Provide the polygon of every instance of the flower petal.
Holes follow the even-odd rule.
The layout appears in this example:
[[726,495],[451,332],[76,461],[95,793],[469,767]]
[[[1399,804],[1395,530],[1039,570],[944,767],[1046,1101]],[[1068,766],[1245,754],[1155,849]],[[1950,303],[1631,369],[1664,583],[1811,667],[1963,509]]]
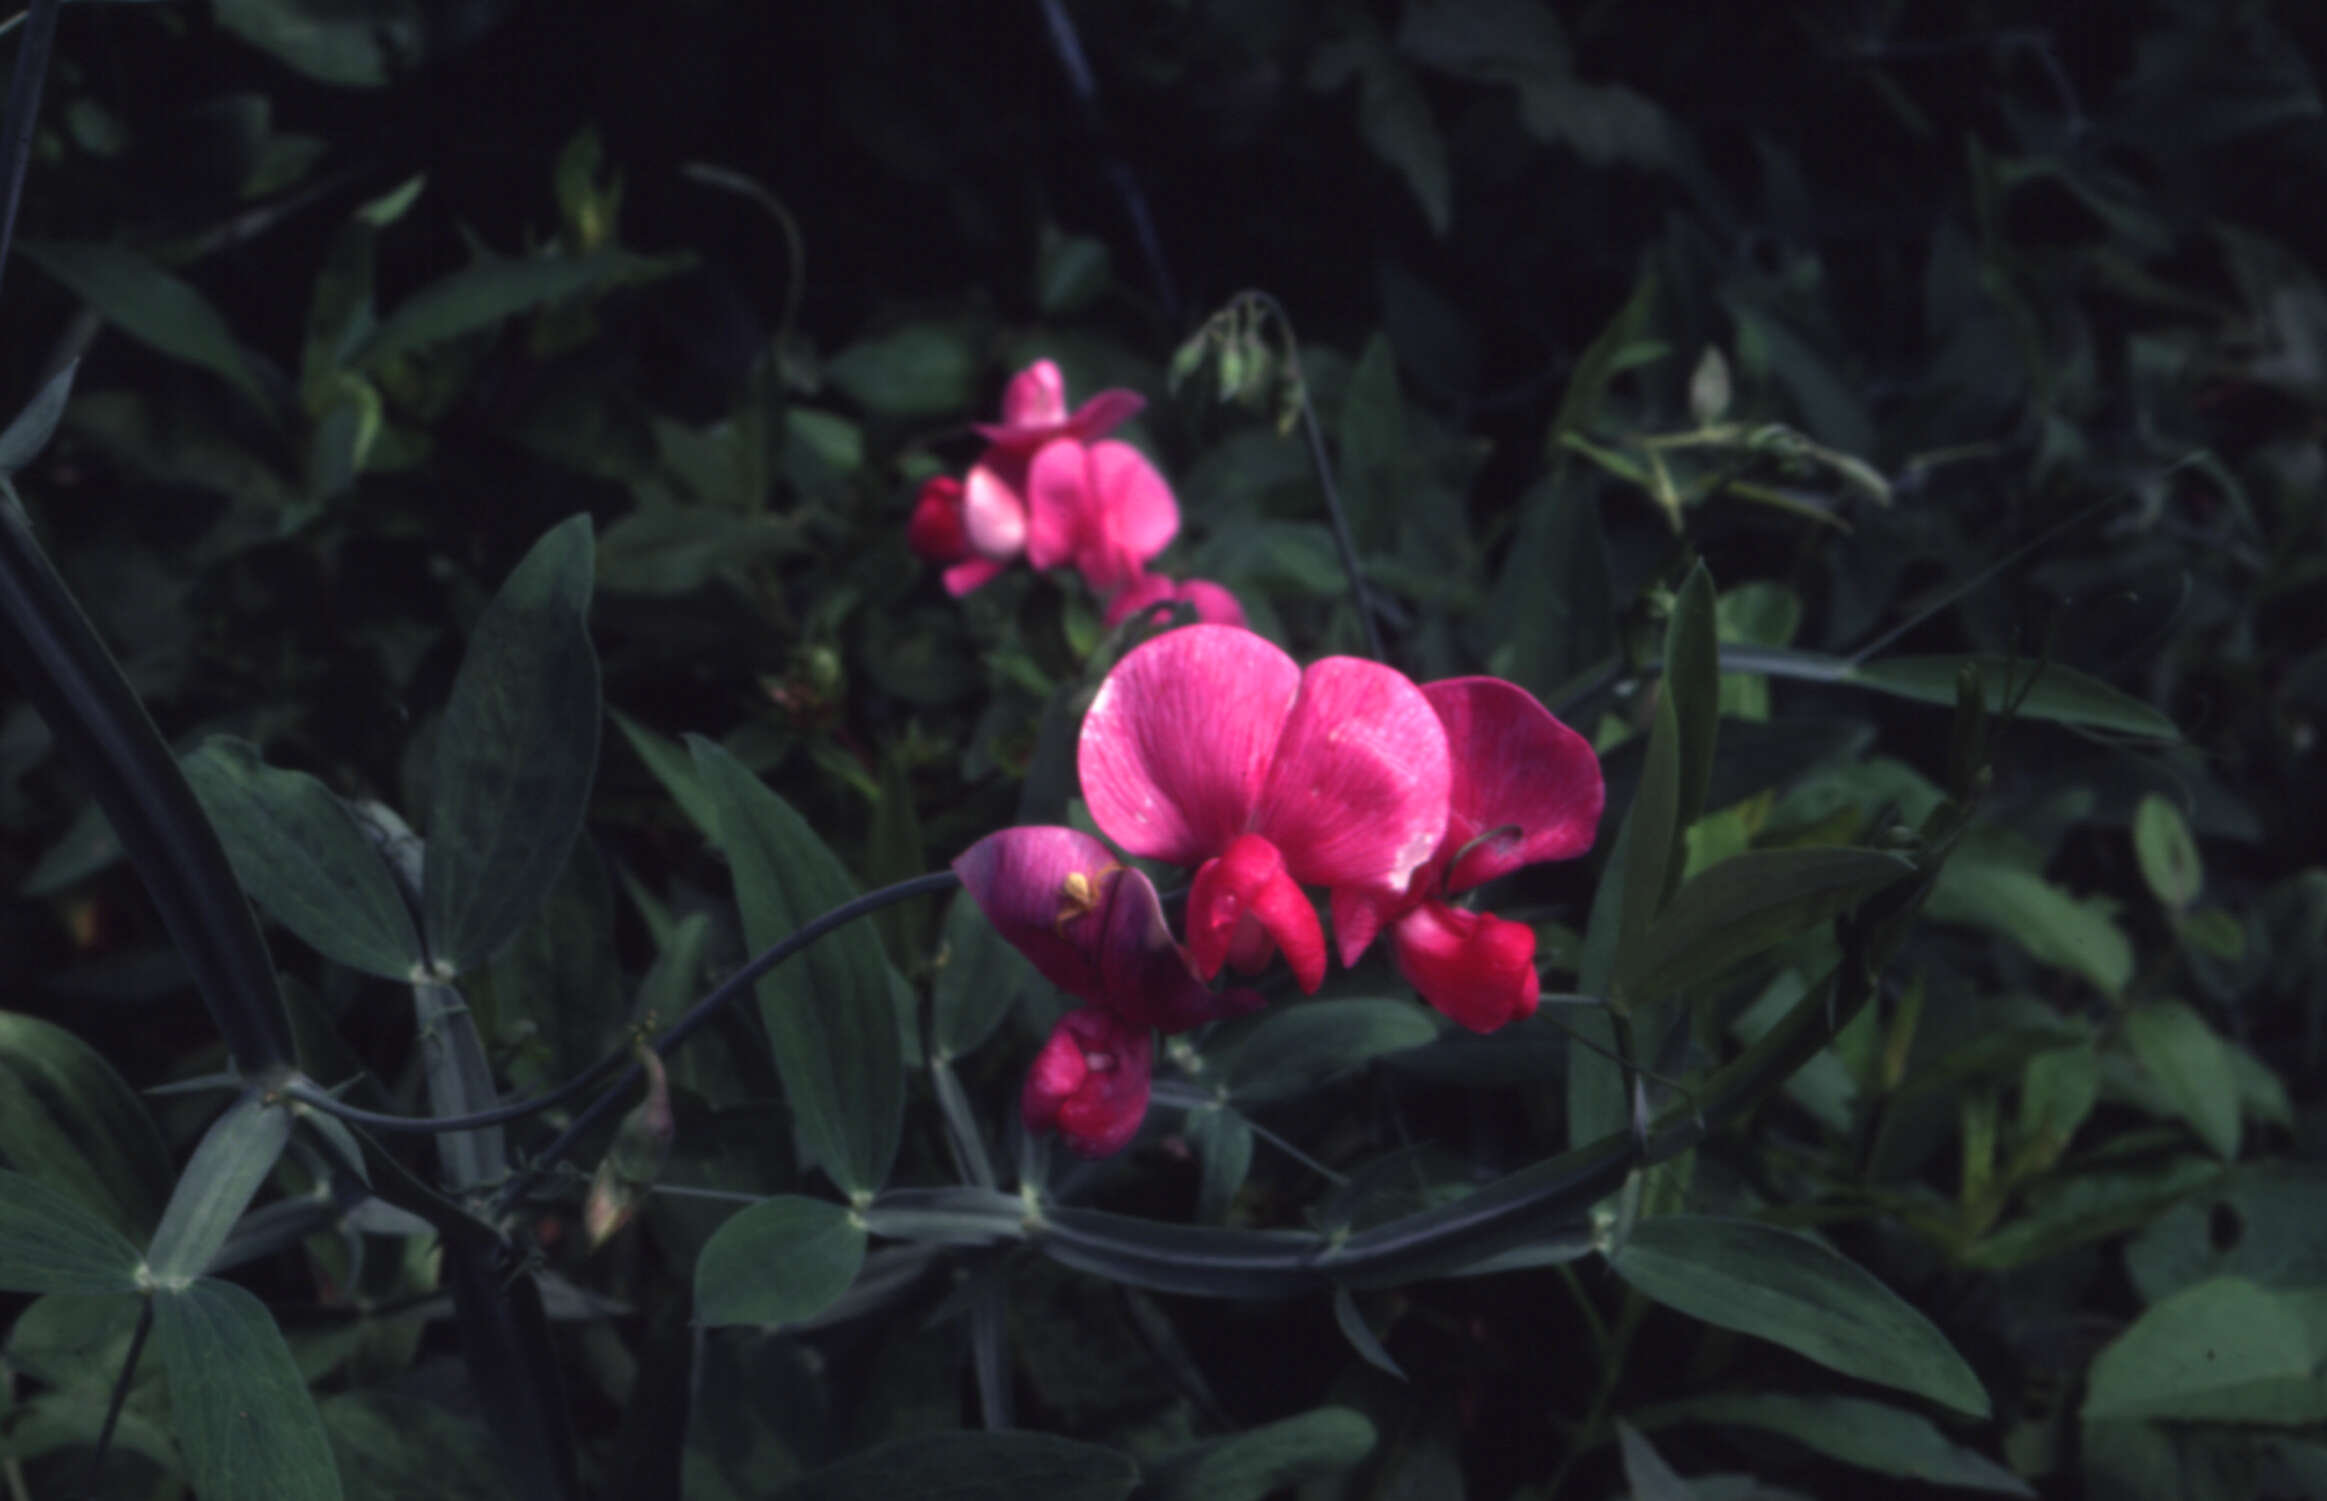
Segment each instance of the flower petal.
[[1229,626],[1195,625],[1158,636],[1127,655],[1104,680],[1085,718],[1079,742],[1079,780],[1093,818],[1108,838],[1135,855],[1191,867],[1224,850],[1245,827],[1303,678],[1299,668],[1282,650],[1255,634]]
[[[1250,827],[1281,848],[1293,876],[1304,884],[1345,885],[1388,893],[1403,890],[1414,869],[1436,851],[1445,827],[1449,776],[1446,737],[1429,703],[1412,683],[1389,667],[1361,659],[1337,657],[1314,662],[1303,675],[1298,698],[1288,716]],[[1183,630],[1159,639],[1166,642],[1191,633]]]
[[968,548],[962,514],[963,482],[947,474],[931,477],[920,489],[907,531],[908,547],[918,556],[932,563],[951,564],[963,558]]
[[1032,1131],[1058,1130],[1072,1149],[1089,1158],[1109,1155],[1124,1148],[1137,1133],[1149,1101],[1154,1049],[1153,1032],[1096,1006],[1085,1006],[1063,1016],[1031,1067],[1021,1099],[1021,1116]]
[[981,587],[1005,571],[1005,564],[984,558],[972,557],[946,569],[942,575],[944,586],[952,597],[960,598]]
[[1233,1013],[1248,992],[1217,995],[1198,978],[1185,951],[1173,940],[1155,886],[1143,872],[1126,869],[1109,876],[1097,941],[1097,960],[1105,983],[1098,1002],[1119,1015],[1170,1035]]
[[1455,894],[1530,863],[1576,857],[1591,848],[1606,796],[1600,765],[1588,742],[1519,686],[1490,676],[1434,682],[1421,690],[1445,728],[1451,760],[1449,815],[1441,850],[1455,862],[1444,889]]
[[1027,515],[1026,548],[1029,562],[1034,568],[1046,570],[1077,561],[1091,534],[1092,487],[1086,446],[1070,438],[1056,438],[1042,445],[1026,462],[1024,488]]
[[1027,546],[1028,514],[1025,492],[1027,482],[1026,463],[1024,457],[990,449],[967,472],[962,501],[964,531],[970,548],[979,555],[1003,563],[1017,556]]
[[1393,945],[1399,969],[1428,1003],[1468,1029],[1484,1034],[1536,1011],[1541,986],[1533,964],[1535,937],[1532,928],[1488,914],[1468,911],[1433,900],[1425,902],[1400,918],[1393,928]]
[[1147,403],[1143,396],[1127,388],[1110,388],[1097,393],[1075,410],[1065,423],[1067,433],[1087,442],[1103,437],[1143,410]]
[[1246,623],[1244,612],[1231,592],[1217,583],[1197,578],[1178,583],[1162,575],[1145,574],[1129,583],[1108,603],[1104,623],[1111,629],[1133,616],[1171,602],[1185,601],[1193,605],[1197,621],[1244,627]]
[[1029,958],[1043,975],[1071,995],[1095,1001],[1105,990],[1105,977],[1096,955],[1095,931],[1075,928],[1097,911],[1107,873],[1120,867],[1115,857],[1100,840],[1064,827],[1017,827],[1003,830],[980,839],[952,863],[965,889],[1000,934]]
[[[1231,960],[1248,973],[1266,963],[1271,948],[1281,948],[1304,992],[1314,994],[1323,978],[1326,958],[1324,935],[1314,908],[1287,870],[1281,853],[1264,838],[1245,834],[1230,844],[1224,854],[1200,867],[1191,889],[1187,918],[1190,947],[1200,973],[1215,976],[1223,963]],[[1251,931],[1255,924],[1265,939],[1256,940]]]
[[1223,585],[1204,579],[1189,579],[1178,585],[1178,596],[1194,605],[1198,620],[1244,628],[1247,623],[1245,612],[1232,592]]
[[1086,451],[1081,542],[1075,562],[1093,591],[1104,596],[1132,582],[1177,533],[1180,522],[1176,501],[1167,483],[1144,454],[1127,443],[1111,440],[1090,444]]
[[1068,416],[1063,376],[1059,366],[1052,360],[1040,359],[1018,372],[1006,386],[1003,398],[1003,423],[1010,428],[1049,427],[1065,422]]

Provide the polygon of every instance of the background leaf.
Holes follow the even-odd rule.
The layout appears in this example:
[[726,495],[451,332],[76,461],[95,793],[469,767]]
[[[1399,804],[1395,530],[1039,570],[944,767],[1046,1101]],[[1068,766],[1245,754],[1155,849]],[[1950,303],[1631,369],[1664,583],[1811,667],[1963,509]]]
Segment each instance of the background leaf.
[[960,1433],[932,1433],[885,1444],[806,1477],[778,1493],[780,1501],[854,1501],[871,1495],[903,1501],[1083,1501],[1124,1501],[1139,1481],[1139,1466],[1128,1456],[1098,1446],[1035,1433]]
[[25,1293],[104,1293],[136,1291],[143,1262],[135,1246],[72,1199],[23,1174],[0,1169],[0,1290]]
[[2275,1293],[2242,1278],[2222,1277],[2189,1286],[2150,1308],[2095,1358],[2081,1415],[2087,1419],[2152,1418],[2311,1425],[2327,1419],[2327,1290]]
[[823,1312],[849,1288],[863,1262],[867,1242],[863,1221],[851,1210],[825,1201],[788,1195],[772,1197],[744,1209],[725,1221],[704,1245],[695,1272],[695,1321],[701,1325],[752,1324],[765,1326],[801,1322]]
[[195,288],[133,251],[113,244],[20,242],[19,252],[126,334],[168,356],[213,371],[262,410],[273,407],[223,315]]
[[265,1497],[288,1501],[339,1501],[342,1491],[329,1444],[305,1382],[266,1307],[239,1286],[204,1277],[179,1290],[156,1293],[153,1343],[169,1375],[174,1427],[197,1494],[206,1497]]
[[144,1241],[169,1193],[172,1175],[167,1153],[143,1103],[94,1049],[66,1030],[30,1016],[0,1010],[0,1165],[35,1179],[84,1205],[125,1236]]

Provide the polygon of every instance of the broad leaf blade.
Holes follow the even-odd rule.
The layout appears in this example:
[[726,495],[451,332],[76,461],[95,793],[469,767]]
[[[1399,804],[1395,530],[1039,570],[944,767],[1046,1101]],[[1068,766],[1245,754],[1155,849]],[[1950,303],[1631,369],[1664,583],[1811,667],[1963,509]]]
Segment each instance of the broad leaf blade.
[[442,971],[458,973],[488,960],[526,924],[560,875],[580,828],[595,770],[601,721],[599,671],[587,627],[593,552],[590,518],[581,513],[550,530],[519,563],[477,624],[438,731],[423,904],[430,955]]
[[2327,1291],[2274,1292],[2238,1277],[2221,1277],[2192,1285],[2155,1304],[2094,1359],[2082,1414],[2085,1419],[2150,1418],[2196,1421],[2310,1424],[2327,1421],[2327,1378],[2319,1370],[2327,1360]]
[[1680,890],[1670,906],[1618,965],[1615,983],[1630,996],[1651,997],[1698,983],[1813,927],[1914,871],[1906,860],[1881,852],[1844,848],[1747,851],[1704,870]]
[[1834,1370],[1911,1392],[1973,1416],[1986,1417],[1990,1400],[1971,1369],[1931,1322],[1865,1269],[1805,1237],[1755,1221],[1677,1215],[1644,1220],[1610,1262],[1621,1278],[1648,1297],[1709,1324],[1773,1341]]
[[164,1286],[183,1285],[202,1274],[274,1167],[289,1139],[292,1112],[286,1107],[269,1103],[259,1090],[247,1092],[209,1127],[181,1176],[157,1228],[148,1257],[154,1279]]
[[78,1203],[37,1180],[12,1171],[0,1170],[0,1291],[15,1293],[109,1293],[138,1291],[142,1259],[135,1245]]
[[1231,1097],[1241,1105],[1258,1104],[1304,1094],[1380,1056],[1427,1044],[1436,1039],[1441,1030],[1429,1011],[1415,1003],[1391,998],[1357,998],[1308,1001],[1276,1008],[1260,1019],[1225,1063],[1226,1082]]
[[2211,1150],[2226,1160],[2236,1159],[2243,1131],[2237,1080],[2226,1044],[2191,1007],[2178,1001],[2155,1001],[2136,1006],[2125,1017],[2125,1034],[2138,1060],[2173,1106]]
[[1018,996],[1039,980],[1030,962],[997,931],[965,891],[954,896],[944,926],[944,960],[934,979],[931,1028],[933,1052],[947,1061],[973,1052],[1002,1023]]
[[865,1259],[867,1231],[862,1217],[848,1208],[816,1199],[781,1194],[746,1208],[725,1221],[703,1246],[695,1272],[695,1322],[709,1326],[744,1324],[767,1326],[801,1322],[825,1311],[849,1289]]
[[133,1240],[145,1240],[169,1193],[173,1175],[167,1152],[145,1106],[97,1052],[65,1029],[29,1016],[0,1011],[0,1167],[26,1174],[73,1198]]
[[[904,1099],[902,1052],[879,936],[869,923],[858,922],[831,933],[757,982],[757,995],[802,1145],[840,1187],[853,1195],[870,1193],[884,1182],[900,1140]],[[793,809],[715,744],[695,737],[690,742],[705,789],[717,812],[721,845],[729,860],[750,946],[762,951],[858,894],[837,859]]]
[[423,961],[423,948],[410,911],[372,843],[340,800],[311,775],[266,766],[255,747],[228,737],[213,737],[179,763],[218,832],[239,879],[259,904],[317,951],[354,969],[393,980],[412,980]]
[[197,1494],[205,1498],[265,1498],[269,1501],[340,1501],[342,1492],[330,1445],[305,1382],[269,1312],[253,1295],[230,1283],[204,1277],[180,1290],[156,1293],[154,1341],[170,1379],[173,1423]]
[[778,1501],[968,1501],[1122,1501],[1140,1482],[1140,1466],[1130,1456],[1097,1446],[1030,1432],[958,1433],[930,1434],[891,1442],[810,1475],[777,1493]]

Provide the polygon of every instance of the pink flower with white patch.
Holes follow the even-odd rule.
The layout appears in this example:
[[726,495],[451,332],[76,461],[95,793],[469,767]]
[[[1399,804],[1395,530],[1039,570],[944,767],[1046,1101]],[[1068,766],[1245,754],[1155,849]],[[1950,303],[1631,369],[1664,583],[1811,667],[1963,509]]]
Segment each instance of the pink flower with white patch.
[[927,480],[919,493],[907,533],[908,547],[925,560],[944,567],[943,579],[948,592],[959,598],[988,582],[1002,571],[1008,555],[998,559],[977,555],[970,545],[964,511],[964,485],[952,476],[939,475]]
[[1304,991],[1315,992],[1326,966],[1323,930],[1301,884],[1334,887],[1337,926],[1343,899],[1387,909],[1405,894],[1414,872],[1437,851],[1445,830],[1450,775],[1445,730],[1420,690],[1394,670],[1359,658],[1326,658],[1304,669],[1266,639],[1235,627],[1197,624],[1160,636],[1125,656],[1102,685],[1083,723],[1079,749],[1080,782],[1094,820],[1113,841],[1135,855],[1198,868],[1187,911],[1188,947],[1201,974],[1216,975],[1224,961],[1247,973],[1258,969],[1281,947]]
[[1125,586],[1107,605],[1104,622],[1110,629],[1137,615],[1168,603],[1185,602],[1193,607],[1197,621],[1241,627],[1246,624],[1245,613],[1233,594],[1222,585],[1203,579],[1174,580],[1162,575],[1148,574]]
[[1432,1005],[1465,1027],[1485,1033],[1536,1010],[1540,987],[1533,963],[1535,934],[1523,924],[1453,906],[1447,899],[1528,864],[1577,857],[1592,845],[1605,799],[1601,768],[1588,742],[1517,685],[1487,676],[1430,683],[1420,690],[1444,727],[1451,759],[1447,822],[1438,850],[1416,873],[1404,897],[1388,904],[1363,894],[1335,893],[1336,930],[1345,963],[1352,961],[1386,922],[1400,971]]
[[1119,1152],[1136,1135],[1149,1101],[1154,1050],[1153,1032],[1097,1005],[1086,1005],[1063,1016],[1030,1069],[1021,1098],[1021,1115],[1027,1127],[1037,1134],[1056,1129],[1079,1155],[1096,1158]]

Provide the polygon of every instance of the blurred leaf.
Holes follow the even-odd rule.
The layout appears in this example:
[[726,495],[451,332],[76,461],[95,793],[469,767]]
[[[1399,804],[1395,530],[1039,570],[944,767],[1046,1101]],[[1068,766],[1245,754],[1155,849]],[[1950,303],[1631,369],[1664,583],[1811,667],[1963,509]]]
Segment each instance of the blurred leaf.
[[2113,919],[2114,905],[2102,897],[2080,899],[1985,845],[1974,843],[1961,848],[1944,864],[1926,910],[1933,921],[1971,923],[2013,940],[2037,961],[2081,975],[2110,996],[2119,995],[2132,980],[2135,962],[2130,942]]
[[1375,550],[1387,540],[1391,525],[1414,488],[1413,449],[1408,434],[1395,353],[1389,340],[1379,332],[1371,336],[1349,379],[1335,423],[1345,509],[1352,536],[1361,551]]
[[1571,49],[1559,20],[1551,8],[1533,0],[1427,0],[1401,7],[1397,49],[1426,67],[1481,82],[1520,82],[1563,75],[1572,67]]
[[973,1052],[1008,1015],[1017,997],[1038,983],[1031,963],[999,934],[966,892],[956,894],[949,906],[944,929],[944,962],[937,968],[933,984],[932,1049],[935,1056],[951,1061]]
[[[1613,894],[1618,899],[1612,949],[1599,947],[1605,940],[1600,923],[1592,922],[1586,938],[1586,969],[1597,972],[1599,955],[1606,954],[1607,977],[1644,968],[1646,934],[1662,911],[1676,871],[1683,826],[1680,822],[1682,739],[1673,696],[1660,693],[1655,709],[1638,786],[1619,835],[1621,864],[1612,857],[1593,908]],[[1611,891],[1611,880],[1619,874],[1622,881]],[[1586,978],[1586,993],[1599,993]]]
[[1359,132],[1373,154],[1403,178],[1434,234],[1444,237],[1451,224],[1452,186],[1445,145],[1423,92],[1370,17],[1349,15],[1344,33],[1316,50],[1308,79],[1311,88],[1326,91],[1338,90],[1354,77],[1360,85]]
[[2179,1114],[2214,1153],[2227,1161],[2237,1157],[2242,1121],[2236,1074],[2224,1043],[2195,1011],[2179,1001],[2156,1001],[2134,1007],[2125,1017],[2126,1037],[2136,1057]]
[[1087,311],[1107,289],[1111,278],[1111,257],[1106,242],[1087,236],[1046,234],[1036,270],[1036,302],[1045,318],[1069,316]]
[[891,1442],[807,1476],[778,1492],[774,1501],[862,1501],[876,1496],[884,1501],[1124,1501],[1140,1481],[1140,1466],[1130,1456],[1089,1444],[1028,1432],[952,1432],[928,1434]]
[[512,316],[622,282],[670,274],[684,262],[645,257],[618,250],[602,250],[588,255],[481,259],[413,293],[382,321],[374,334],[355,351],[349,363],[360,369],[372,369],[393,358],[496,326]]
[[2017,698],[2019,713],[2026,717],[2156,739],[2177,740],[2180,732],[2162,713],[2103,682],[2056,663],[2014,662],[1998,656],[1928,656],[1886,658],[1844,667],[1839,679],[1915,701],[1952,706],[1956,700],[1956,680],[1966,662],[1979,666],[1989,709],[1999,713]]
[[[803,1150],[851,1196],[871,1193],[886,1179],[900,1140],[904,1102],[902,1051],[888,989],[888,969],[875,928],[861,921],[834,932],[757,982],[761,1011]],[[792,808],[713,742],[689,737],[697,771],[713,804],[751,948],[762,951],[857,895],[844,869],[812,829]]]
[[122,850],[103,805],[93,798],[83,803],[67,826],[19,882],[19,895],[35,898],[55,896],[85,882],[121,859]]
[[394,980],[410,981],[423,965],[424,951],[409,908],[371,842],[338,798],[311,775],[266,766],[256,748],[240,740],[214,736],[179,763],[217,830],[242,886],[273,916],[323,955],[363,972]]
[[1614,1424],[1630,1501],[1696,1501],[1697,1493],[1658,1453],[1631,1423],[1619,1417]]
[[214,0],[217,25],[300,73],[325,84],[359,88],[380,87],[415,69],[422,59],[427,23],[417,0]]
[[1264,1014],[1225,1063],[1224,1076],[1229,1095],[1240,1105],[1260,1104],[1304,1094],[1382,1055],[1420,1046],[1435,1039],[1440,1029],[1431,1012],[1413,1002],[1391,998],[1315,999],[1278,1007]]
[[598,544],[598,570],[607,592],[666,598],[693,593],[715,578],[801,549],[800,533],[782,517],[744,516],[717,505],[643,505],[612,522]]
[[2173,804],[2153,792],[2143,797],[2135,812],[2132,829],[2136,854],[2144,880],[2162,905],[2177,914],[2187,911],[2201,893],[2204,879],[2202,860],[2189,827]]
[[1914,871],[1905,859],[1877,851],[1843,848],[1749,851],[1713,865],[1685,884],[1667,909],[1617,963],[1615,983],[1629,994],[1652,998],[1712,978],[1737,963],[1811,929]]
[[2275,1293],[2237,1276],[2196,1283],[2154,1305],[2094,1358],[2081,1414],[2085,1419],[2136,1418],[2299,1425],[2327,1421],[2327,1290]]
[[492,1448],[490,1434],[480,1425],[436,1403],[374,1387],[327,1397],[318,1406],[349,1501],[502,1501],[512,1493]]
[[1332,1300],[1337,1326],[1354,1351],[1368,1364],[1401,1381],[1410,1379],[1388,1350],[1365,1317],[1351,1289],[1346,1284],[1335,1284]]
[[1375,1427],[1363,1414],[1348,1408],[1327,1407],[1267,1424],[1228,1437],[1203,1441],[1162,1455],[1150,1464],[1142,1492],[1162,1501],[1260,1501],[1274,1493],[1341,1475],[1356,1467],[1375,1449]]
[[1646,1296],[1704,1322],[1775,1342],[1833,1370],[1921,1395],[1959,1412],[1985,1418],[1990,1402],[1975,1373],[1926,1317],[1859,1265],[1797,1233],[1754,1221],[1675,1215],[1643,1220],[1610,1262],[1620,1277]]
[[864,1261],[867,1233],[863,1220],[853,1210],[821,1200],[787,1195],[765,1199],[728,1218],[703,1246],[695,1271],[695,1322],[700,1325],[752,1324],[766,1326],[801,1322],[823,1312],[848,1290]]
[[1249,1176],[1255,1136],[1246,1118],[1226,1105],[1212,1104],[1191,1110],[1187,1116],[1186,1136],[1201,1165],[1195,1221],[1204,1224],[1224,1224],[1236,1197]]
[[271,1501],[338,1501],[343,1495],[329,1443],[308,1390],[267,1308],[240,1286],[204,1277],[181,1289],[156,1292],[154,1342],[170,1378],[172,1419],[196,1493],[203,1497],[267,1498]]
[[649,729],[618,709],[609,709],[612,719],[641,759],[706,839],[717,839],[717,812],[691,757],[682,746]]
[[576,515],[548,531],[517,565],[476,624],[437,733],[423,902],[430,955],[442,973],[454,974],[486,963],[529,922],[565,866],[585,811],[597,760],[601,715],[598,663],[588,630],[593,548],[590,517]]
[[1823,1456],[1868,1471],[1936,1485],[2030,1498],[2037,1494],[2026,1481],[1981,1454],[1950,1442],[1937,1426],[1919,1413],[1859,1398],[1830,1395],[1798,1395],[1769,1391],[1734,1391],[1698,1397],[1637,1412],[1633,1419],[1646,1427],[1699,1423],[1756,1429],[1784,1436]]
[[219,374],[263,411],[272,407],[224,317],[198,290],[133,251],[109,244],[23,241],[19,252],[126,334],[164,354]]
[[940,324],[923,323],[904,326],[882,337],[856,342],[832,357],[826,373],[857,404],[881,416],[896,418],[957,417],[971,406],[975,361],[968,342],[959,330]]
[[133,1292],[139,1290],[143,1261],[135,1245],[76,1201],[37,1180],[13,1171],[0,1170],[0,1291],[37,1294],[54,1293],[89,1294]]
[[30,1016],[0,1010],[0,1166],[24,1174],[74,1199],[134,1241],[147,1238],[173,1180],[168,1155],[144,1104],[95,1050],[66,1030]]
[[1622,307],[1576,361],[1547,434],[1546,450],[1555,475],[1564,467],[1567,436],[1588,437],[1597,420],[1609,386],[1615,376],[1630,365],[1634,351],[1644,337],[1658,297],[1654,275],[1643,275]]
[[10,476],[24,469],[45,449],[63,416],[78,367],[78,359],[68,363],[48,379],[30,401],[0,432],[0,477]]
[[1571,680],[1616,652],[1616,612],[1598,508],[1589,485],[1553,477],[1537,482],[1518,501],[1519,521],[1482,624],[1488,643],[1483,652],[1491,672],[1525,687],[1547,703]]
[[2134,1171],[2082,1173],[2030,1188],[2022,1214],[1960,1254],[1964,1265],[2000,1271],[2055,1256],[2069,1249],[2137,1230],[2173,1204],[2220,1178],[2219,1163],[2193,1155],[2168,1160],[2162,1167]]
[[209,1126],[179,1179],[154,1234],[147,1259],[154,1282],[164,1287],[182,1287],[202,1275],[280,1159],[290,1137],[292,1114],[288,1106],[272,1103],[256,1088],[244,1094]]
[[[1712,773],[1719,721],[1719,671],[1716,592],[1709,572],[1701,561],[1693,566],[1677,595],[1667,633],[1661,690],[1674,705],[1678,760],[1675,834],[1685,830],[1703,816]],[[1667,885],[1677,880],[1677,868]]]
[[2212,1191],[2190,1196],[2153,1218],[2125,1247],[2125,1264],[2132,1284],[2143,1299],[2152,1302],[2211,1277],[2238,1277],[2274,1290],[2327,1287],[2327,1169],[2313,1163],[2271,1162],[2245,1168],[2225,1177]]

